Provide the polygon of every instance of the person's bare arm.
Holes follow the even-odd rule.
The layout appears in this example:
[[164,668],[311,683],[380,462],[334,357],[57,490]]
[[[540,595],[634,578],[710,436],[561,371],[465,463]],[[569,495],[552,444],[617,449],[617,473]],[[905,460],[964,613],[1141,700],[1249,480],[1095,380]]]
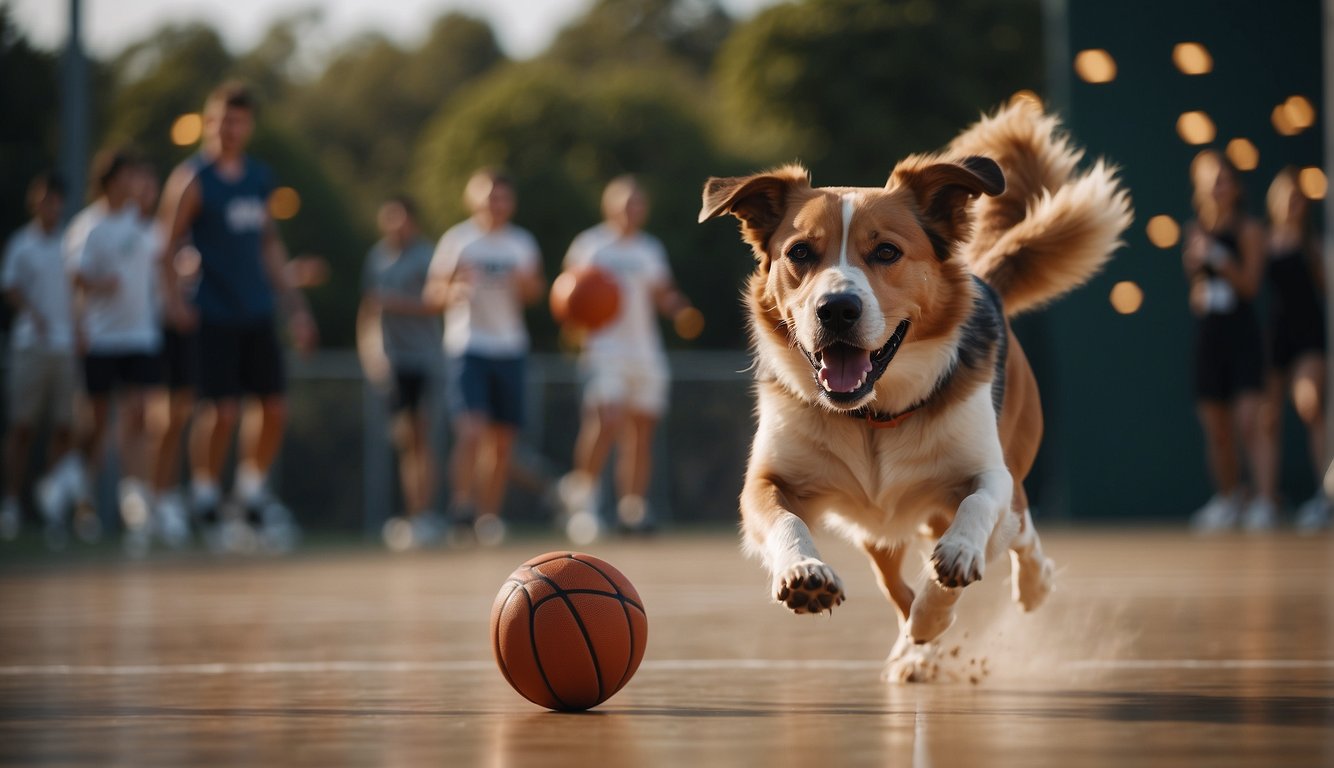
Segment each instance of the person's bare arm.
[[1215,265],[1215,269],[1220,276],[1229,281],[1240,297],[1251,300],[1259,293],[1264,275],[1266,255],[1264,229],[1258,222],[1248,219],[1243,221],[1238,238],[1238,248],[1241,259],[1239,264],[1230,260],[1223,260],[1221,265]]
[[165,314],[171,324],[181,330],[187,330],[193,326],[197,319],[193,310],[186,304],[179,287],[179,278],[175,265],[175,256],[186,243],[191,226],[199,214],[202,203],[201,191],[193,170],[183,166],[174,170],[164,186],[159,206],[158,219],[163,235],[162,248],[157,257],[161,289],[163,293]]
[[318,332],[303,293],[287,279],[288,252],[272,219],[266,221],[262,243],[262,259],[270,281],[279,299],[280,305],[286,316],[293,343],[299,352],[307,354],[313,351],[318,342]]

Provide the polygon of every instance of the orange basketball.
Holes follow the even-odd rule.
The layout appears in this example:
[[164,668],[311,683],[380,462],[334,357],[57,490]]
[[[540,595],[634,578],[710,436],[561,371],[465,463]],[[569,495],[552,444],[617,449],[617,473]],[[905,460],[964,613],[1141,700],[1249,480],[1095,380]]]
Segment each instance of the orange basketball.
[[642,601],[631,582],[613,566],[598,558],[583,553],[551,552],[529,560],[514,571],[501,587],[490,616],[494,656],[504,677],[517,692],[535,704],[555,710],[585,710],[606,701],[626,684],[636,671],[644,655],[647,637],[647,620]]
[[590,330],[597,330],[615,319],[620,309],[619,289],[614,277],[606,271],[594,266],[587,266],[563,272],[554,280],[550,294],[550,306],[553,315],[558,322]]

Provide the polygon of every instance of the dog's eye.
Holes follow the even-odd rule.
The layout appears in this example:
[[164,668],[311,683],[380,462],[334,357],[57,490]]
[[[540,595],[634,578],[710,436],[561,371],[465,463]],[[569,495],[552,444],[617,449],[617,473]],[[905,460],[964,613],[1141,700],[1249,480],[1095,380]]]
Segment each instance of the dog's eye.
[[896,246],[890,243],[880,243],[876,247],[872,258],[877,262],[883,264],[891,264],[897,261],[903,256],[903,252]]
[[786,257],[793,262],[802,263],[812,260],[814,256],[809,244],[803,242],[799,242],[790,247],[786,253]]

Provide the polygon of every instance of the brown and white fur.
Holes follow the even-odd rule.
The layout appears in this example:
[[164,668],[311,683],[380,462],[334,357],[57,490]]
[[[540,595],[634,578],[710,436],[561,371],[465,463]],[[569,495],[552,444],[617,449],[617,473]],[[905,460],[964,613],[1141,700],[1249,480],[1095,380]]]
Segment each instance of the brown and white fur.
[[[1043,555],[1022,484],[1038,450],[1043,425],[1035,378],[1006,318],[1049,301],[1091,278],[1110,256],[1131,219],[1130,202],[1111,169],[1099,161],[1081,175],[1074,170],[1081,154],[1058,133],[1057,121],[1030,101],[1017,101],[966,130],[942,154],[910,157],[897,164],[884,188],[812,187],[806,169],[793,165],[746,177],[708,179],[699,221],[732,213],[759,263],[746,291],[756,363],[758,422],[740,505],[745,548],[762,559],[772,578],[771,595],[797,614],[828,612],[845,599],[841,579],[817,552],[809,527],[822,522],[863,548],[900,618],[900,635],[886,672],[892,679],[916,679],[907,657],[950,627],[961,589],[985,576],[988,560],[1008,548],[1013,560],[1013,597],[1025,612],[1038,608],[1053,587],[1053,563]],[[913,590],[901,573],[907,546],[921,531],[936,537],[929,576]]]

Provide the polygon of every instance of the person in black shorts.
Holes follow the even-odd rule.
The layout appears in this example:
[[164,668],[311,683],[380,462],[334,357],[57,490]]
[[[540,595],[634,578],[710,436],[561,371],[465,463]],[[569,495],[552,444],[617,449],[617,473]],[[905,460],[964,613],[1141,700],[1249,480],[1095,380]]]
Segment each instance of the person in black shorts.
[[[359,337],[363,358],[372,353],[365,348],[374,347],[376,360],[368,362],[368,369],[381,364],[381,371],[367,373],[388,385],[394,417],[393,434],[398,460],[405,514],[389,518],[383,530],[385,542],[392,549],[401,550],[434,542],[443,529],[435,508],[435,462],[430,443],[430,402],[442,363],[442,327],[438,308],[422,300],[433,253],[433,244],[421,236],[414,202],[402,195],[383,202],[376,219],[383,238],[369,250],[363,274],[363,297],[358,316]],[[377,324],[380,333],[372,334]]]
[[[1243,191],[1235,170],[1223,154],[1206,149],[1192,161],[1193,204],[1198,218],[1188,224],[1182,262],[1190,285],[1189,305],[1196,318],[1194,387],[1198,414],[1205,433],[1208,462],[1216,494],[1192,517],[1192,526],[1203,533],[1226,529],[1240,522],[1249,530],[1269,529],[1276,522],[1275,477],[1266,458],[1270,449],[1258,422],[1263,400],[1264,364],[1261,330],[1252,301],[1260,289],[1264,265],[1264,232],[1260,223],[1245,215],[1242,200]],[[1249,502],[1243,494],[1237,457],[1239,444],[1245,451],[1253,489]]]
[[82,363],[91,418],[83,446],[90,477],[95,477],[104,455],[107,432],[114,411],[117,430],[120,511],[128,546],[137,546],[148,532],[151,500],[148,484],[151,459],[146,417],[146,395],[158,382],[160,337],[152,288],[156,254],[142,236],[138,200],[145,177],[142,161],[124,149],[100,153],[94,165],[101,212],[80,243],[72,244],[69,264],[76,286],[78,323],[88,346]]
[[1319,488],[1325,449],[1324,399],[1325,395],[1325,317],[1320,294],[1319,246],[1310,226],[1310,203],[1299,188],[1297,171],[1289,166],[1278,173],[1268,190],[1267,203],[1270,225],[1266,274],[1269,291],[1268,336],[1270,371],[1267,384],[1263,425],[1275,450],[1272,455],[1273,471],[1278,474],[1281,418],[1285,401],[1289,397],[1307,433],[1309,449],[1318,482],[1315,496],[1299,506],[1294,522],[1299,530],[1311,531],[1328,526],[1330,518],[1329,502]]
[[[211,93],[204,106],[204,137],[200,152],[176,168],[167,182],[160,213],[166,235],[160,261],[168,322],[179,330],[197,330],[198,405],[192,440],[192,507],[205,526],[218,522],[221,497],[219,482],[243,399],[259,403],[259,428],[242,430],[233,493],[251,525],[263,533],[285,512],[267,488],[268,472],[280,448],[287,417],[283,357],[275,326],[280,309],[286,314],[293,343],[304,352],[316,343],[316,328],[301,293],[286,277],[287,254],[267,207],[275,184],[270,169],[245,153],[254,128],[254,102],[246,87],[228,82]],[[174,256],[187,242],[199,253],[199,278],[188,303],[173,289],[179,278],[174,268]]]

